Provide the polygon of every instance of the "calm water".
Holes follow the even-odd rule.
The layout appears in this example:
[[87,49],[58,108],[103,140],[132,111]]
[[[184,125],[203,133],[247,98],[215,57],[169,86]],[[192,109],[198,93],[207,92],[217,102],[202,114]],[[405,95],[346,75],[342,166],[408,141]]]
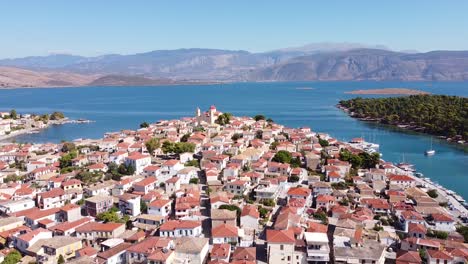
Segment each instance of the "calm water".
[[[263,114],[282,124],[293,127],[308,126],[318,132],[326,132],[341,140],[348,140],[354,137],[363,137],[367,140],[379,143],[385,160],[399,162],[403,159],[416,165],[416,168],[430,178],[468,198],[468,153],[462,149],[434,139],[434,148],[438,153],[432,157],[427,157],[422,154],[430,145],[430,137],[420,134],[403,132],[383,126],[358,121],[351,118],[335,107],[339,100],[355,97],[343,92],[358,89],[369,89],[394,87],[417,88],[438,94],[443,94],[468,96],[468,83],[449,82],[445,83],[435,83],[413,82],[409,83],[393,82],[294,82],[289,83],[242,83],[204,86],[134,87],[98,87],[54,89],[32,89],[0,90],[0,110],[8,110],[14,108],[21,113],[49,113],[53,111],[61,111],[71,118],[84,118],[96,121],[90,124],[71,124],[52,127],[38,134],[19,136],[15,141],[22,142],[56,142],[81,138],[101,138],[104,132],[130,128],[136,129],[142,121],[153,122],[162,119],[177,119],[183,116],[192,116],[197,105],[206,110],[213,103],[221,111],[229,112],[241,116],[252,116],[256,114]],[[306,87],[312,90],[299,89]]]

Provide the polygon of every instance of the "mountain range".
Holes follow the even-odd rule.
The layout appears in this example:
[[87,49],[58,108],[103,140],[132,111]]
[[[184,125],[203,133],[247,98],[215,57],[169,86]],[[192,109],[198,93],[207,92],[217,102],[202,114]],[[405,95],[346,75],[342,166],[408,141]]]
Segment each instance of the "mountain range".
[[160,85],[186,83],[192,83],[254,81],[300,81],[323,80],[330,81],[353,80],[393,80],[416,81],[422,80],[441,81],[457,81],[468,80],[468,51],[397,52],[382,46],[369,46],[352,43],[319,43],[298,47],[281,49],[268,52],[258,53],[243,51],[212,49],[192,49],[162,50],[126,55],[113,54],[93,57],[89,57],[61,54],[0,60],[0,87],[22,87],[79,86],[92,85],[99,86],[122,85]]

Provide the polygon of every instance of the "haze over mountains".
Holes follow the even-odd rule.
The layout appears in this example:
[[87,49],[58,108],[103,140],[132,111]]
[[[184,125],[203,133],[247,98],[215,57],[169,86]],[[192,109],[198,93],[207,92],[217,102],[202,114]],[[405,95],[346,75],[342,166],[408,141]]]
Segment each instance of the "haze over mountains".
[[7,87],[61,86],[106,85],[151,85],[204,82],[262,81],[345,80],[396,80],[415,81],[419,80],[452,81],[468,80],[468,51],[436,51],[423,53],[411,52],[396,52],[382,46],[371,46],[352,43],[317,43],[300,47],[288,48],[262,53],[254,53],[243,51],[204,49],[159,50],[143,53],[127,55],[114,54],[94,57],[87,57],[61,54],[0,60],[0,86]]

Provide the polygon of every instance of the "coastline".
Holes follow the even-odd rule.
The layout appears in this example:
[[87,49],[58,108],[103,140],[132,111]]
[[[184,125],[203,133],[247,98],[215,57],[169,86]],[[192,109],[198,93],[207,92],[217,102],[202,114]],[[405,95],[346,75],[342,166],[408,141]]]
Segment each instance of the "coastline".
[[389,124],[383,123],[381,118],[362,117],[357,117],[346,107],[340,104],[338,104],[335,106],[348,114],[348,116],[361,121],[377,123],[383,125],[387,125],[393,128],[396,128],[401,129],[406,131],[410,131],[420,133],[429,136],[433,136],[437,138],[445,141],[448,143],[454,144],[458,146],[467,147],[468,147],[468,140],[467,142],[462,140],[458,141],[453,140],[450,138],[443,136],[428,133],[424,132],[424,128],[408,124],[402,123]]
[[356,90],[345,92],[345,94],[366,95],[427,95],[432,93],[430,93],[422,90],[403,88],[384,88],[380,89]]
[[11,133],[7,135],[1,135],[0,138],[0,143],[4,143],[6,140],[19,136],[26,134],[31,134],[38,133],[51,127],[51,126],[58,125],[62,125],[74,123],[90,123],[95,121],[87,120],[71,120],[67,118],[63,118],[65,119],[57,120],[49,120],[47,124],[43,127],[37,128],[27,128],[19,130],[11,131]]

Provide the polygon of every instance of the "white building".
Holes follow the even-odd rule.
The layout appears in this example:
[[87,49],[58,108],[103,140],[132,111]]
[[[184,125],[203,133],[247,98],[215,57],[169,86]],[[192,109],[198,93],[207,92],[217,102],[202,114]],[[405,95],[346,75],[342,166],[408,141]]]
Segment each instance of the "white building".
[[330,251],[328,237],[326,233],[310,232],[305,232],[305,238],[307,246],[307,261],[310,263],[327,263],[330,261],[329,257]]

